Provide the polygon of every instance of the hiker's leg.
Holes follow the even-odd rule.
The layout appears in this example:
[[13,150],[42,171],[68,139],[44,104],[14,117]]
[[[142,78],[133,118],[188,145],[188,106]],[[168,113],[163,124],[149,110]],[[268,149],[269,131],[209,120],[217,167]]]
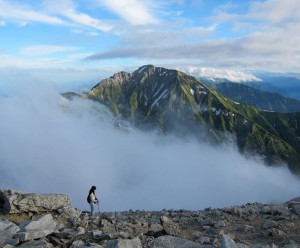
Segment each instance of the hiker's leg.
[[95,213],[95,208],[93,203],[90,203],[91,211],[91,217],[94,217]]

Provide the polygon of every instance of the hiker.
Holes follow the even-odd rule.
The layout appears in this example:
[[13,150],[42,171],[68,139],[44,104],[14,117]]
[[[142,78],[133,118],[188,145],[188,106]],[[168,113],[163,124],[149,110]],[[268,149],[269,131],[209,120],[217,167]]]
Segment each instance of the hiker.
[[89,194],[87,198],[88,203],[90,204],[91,210],[91,217],[94,218],[95,216],[95,212],[96,210],[95,205],[99,203],[99,201],[95,195],[96,186],[92,186],[90,190],[89,189]]

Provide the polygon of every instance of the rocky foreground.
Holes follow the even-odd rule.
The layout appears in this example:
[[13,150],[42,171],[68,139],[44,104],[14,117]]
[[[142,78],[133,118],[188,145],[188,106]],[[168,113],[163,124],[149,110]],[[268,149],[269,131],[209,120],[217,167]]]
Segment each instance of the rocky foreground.
[[52,194],[46,195],[25,193],[9,190],[0,190],[0,247],[43,247],[47,248],[54,247],[70,247],[74,248],[93,247],[122,248],[140,248],[144,247],[155,248],[173,248],[238,247],[282,247],[289,248],[300,247],[300,197],[283,204],[269,205],[258,203],[248,204],[220,209],[207,209],[199,211],[175,210],[166,210],[154,212],[146,211],[133,211],[98,213],[95,219],[91,219],[88,212],[83,212],[77,209],[72,208],[69,196]]

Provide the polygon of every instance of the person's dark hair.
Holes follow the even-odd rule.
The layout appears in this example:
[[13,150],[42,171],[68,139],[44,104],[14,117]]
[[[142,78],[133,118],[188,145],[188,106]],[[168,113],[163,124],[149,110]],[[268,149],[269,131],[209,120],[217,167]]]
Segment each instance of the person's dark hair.
[[92,186],[90,190],[89,191],[89,196],[91,193],[95,194],[94,190],[95,191],[96,190],[96,186]]

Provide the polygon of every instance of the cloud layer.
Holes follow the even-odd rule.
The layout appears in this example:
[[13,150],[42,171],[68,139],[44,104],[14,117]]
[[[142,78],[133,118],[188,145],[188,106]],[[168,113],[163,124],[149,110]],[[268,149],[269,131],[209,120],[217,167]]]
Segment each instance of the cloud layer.
[[114,128],[114,118],[106,108],[96,103],[83,100],[67,101],[59,96],[58,91],[46,83],[35,81],[31,78],[30,82],[23,77],[11,79],[13,85],[0,94],[0,111],[1,115],[0,130],[0,188],[9,188],[32,192],[53,193],[62,193],[70,195],[74,206],[87,210],[86,195],[92,184],[97,186],[97,194],[101,201],[101,210],[147,209],[151,210],[170,209],[202,209],[206,207],[220,207],[251,202],[285,201],[299,194],[300,181],[284,167],[275,168],[264,166],[259,158],[247,159],[240,155],[233,146],[215,147],[191,139],[183,141],[171,136],[162,136],[155,133],[143,133],[136,130],[129,133]]

